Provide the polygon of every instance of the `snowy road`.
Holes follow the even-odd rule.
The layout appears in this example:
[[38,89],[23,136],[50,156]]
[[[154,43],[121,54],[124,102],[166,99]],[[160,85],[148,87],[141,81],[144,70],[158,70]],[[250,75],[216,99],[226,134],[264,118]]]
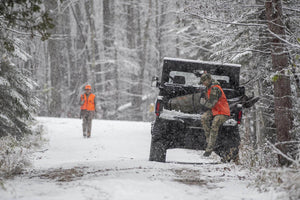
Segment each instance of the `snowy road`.
[[196,151],[177,149],[167,151],[167,163],[148,162],[150,143],[150,123],[118,121],[108,121],[94,120],[91,139],[83,139],[81,132],[81,121],[77,119],[39,118],[38,119],[45,127],[46,135],[49,141],[40,152],[33,154],[34,163],[24,174],[8,181],[4,186],[7,190],[0,190],[0,200],[7,200],[19,199],[24,200],[56,200],[61,199],[84,200],[88,199],[97,200],[166,200],[202,200],[206,199],[233,200],[257,200],[267,200],[276,199],[277,194],[273,192],[260,193],[254,188],[248,186],[253,180],[249,172],[233,164],[223,164],[219,162],[219,157],[215,154],[210,158],[202,158],[202,151]]

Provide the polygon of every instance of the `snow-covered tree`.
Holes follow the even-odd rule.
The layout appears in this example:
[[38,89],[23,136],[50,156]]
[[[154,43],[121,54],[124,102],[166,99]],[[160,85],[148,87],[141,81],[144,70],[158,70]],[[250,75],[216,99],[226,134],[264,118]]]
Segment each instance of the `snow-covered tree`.
[[[17,43],[14,40],[16,36],[23,37],[30,37],[39,36],[42,40],[46,40],[50,35],[48,32],[49,28],[53,27],[52,21],[49,17],[47,12],[42,8],[42,0],[6,0],[0,2],[0,44],[5,50],[10,51],[15,51]],[[0,51],[3,51],[2,47]]]
[[0,76],[0,137],[8,135],[12,135],[20,137],[31,132],[30,123],[33,119],[32,114],[35,110],[37,105],[37,100],[32,92],[35,86],[35,82],[30,79],[30,72],[23,68],[14,64],[11,60],[27,60],[31,56],[25,51],[26,46],[24,40],[37,36],[42,40],[46,40],[49,36],[48,29],[53,27],[53,26],[47,12],[42,7],[42,0],[9,0],[0,2]]
[[[52,115],[53,108],[57,108],[55,116],[78,116],[79,111],[78,102],[78,97],[84,85],[88,83],[92,84],[102,110],[99,108],[102,118],[111,119],[150,120],[149,106],[156,98],[154,89],[150,88],[150,82],[152,75],[161,76],[161,62],[163,57],[176,57],[234,63],[242,64],[241,79],[241,84],[245,86],[248,96],[260,96],[261,100],[252,108],[245,111],[245,137],[249,138],[250,144],[256,152],[260,152],[266,141],[276,142],[274,110],[274,93],[273,86],[274,76],[271,59],[271,35],[268,29],[265,11],[265,0],[239,0],[221,1],[198,0],[186,1],[150,0],[146,1],[132,0],[97,1],[93,0],[85,1],[78,1],[64,0],[45,5],[50,8],[53,15],[60,20],[55,21],[57,28],[53,33],[54,37],[44,46],[40,45],[37,51],[42,61],[34,57],[34,63],[38,72],[34,77],[38,82],[40,86],[38,93],[42,100],[43,115]],[[289,60],[293,94],[299,94],[299,79],[297,74],[299,69],[299,22],[299,3],[295,0],[283,1],[284,24],[286,31],[285,43],[289,54]],[[50,103],[59,100],[61,108]],[[57,77],[64,79],[58,84],[54,84]],[[299,97],[293,96],[293,103],[297,103]],[[291,131],[296,133],[298,125]],[[295,116],[299,116],[298,112],[294,109]]]
[[38,102],[37,98],[33,95],[32,91],[35,86],[35,82],[23,74],[28,74],[27,70],[19,70],[16,66],[6,59],[2,57],[0,64],[0,89],[1,93],[0,98],[0,137],[9,135],[13,135],[19,137],[31,133],[30,125],[33,119],[32,115],[36,110]]
[[[184,10],[187,15],[182,15],[181,30],[178,34],[180,47],[182,47],[182,55],[195,57],[223,62],[232,62],[242,64],[241,83],[246,87],[246,91],[252,91],[248,95],[254,94],[261,97],[261,101],[252,108],[246,111],[245,120],[245,136],[249,139],[251,144],[257,153],[264,152],[266,140],[279,146],[283,137],[277,137],[275,133],[278,116],[274,115],[276,109],[281,108],[277,103],[274,104],[278,99],[273,84],[277,85],[279,74],[284,73],[290,83],[285,86],[284,92],[290,91],[290,84],[294,86],[295,96],[290,98],[291,92],[283,97],[289,97],[289,117],[290,121],[282,123],[285,131],[285,138],[295,138],[298,128],[291,129],[290,125],[292,120],[291,106],[296,107],[298,103],[297,91],[299,91],[299,80],[297,72],[300,68],[297,65],[299,58],[299,30],[299,22],[299,2],[295,1],[283,1],[283,15],[277,15],[283,23],[279,26],[275,26],[273,20],[269,23],[267,22],[265,5],[273,1],[252,0],[254,1],[204,1],[195,0],[193,1],[185,2]],[[284,70],[274,70],[271,54],[275,59],[279,58],[279,54],[274,54],[274,40],[279,41],[284,50],[282,54],[286,55]],[[285,34],[276,34],[268,28],[268,24],[273,24],[273,27],[280,27]],[[273,8],[272,16],[279,12],[274,1],[270,8]],[[287,143],[293,144],[294,153],[288,153],[295,155],[295,150],[298,142],[293,139]],[[294,109],[294,116],[299,116],[297,109]],[[282,133],[282,131],[277,131],[277,135]],[[290,103],[293,98],[293,105]],[[283,112],[276,112],[280,115]],[[297,124],[297,119],[293,121]]]

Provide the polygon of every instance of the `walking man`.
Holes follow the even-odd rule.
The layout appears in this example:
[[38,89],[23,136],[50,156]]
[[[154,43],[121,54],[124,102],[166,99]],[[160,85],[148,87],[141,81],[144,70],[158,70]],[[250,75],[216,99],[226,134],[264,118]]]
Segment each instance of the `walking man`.
[[86,139],[86,137],[90,138],[91,134],[92,122],[93,117],[95,116],[96,106],[96,101],[95,96],[92,92],[91,94],[91,87],[90,85],[86,85],[85,88],[85,93],[81,95],[80,102],[81,107],[81,111],[80,116],[82,117],[83,121],[82,120],[83,135]]
[[207,145],[204,155],[206,157],[210,156],[214,148],[218,134],[220,126],[227,120],[230,115],[230,109],[228,104],[227,99],[220,85],[217,81],[212,78],[210,74],[206,73],[201,76],[200,84],[201,83],[206,86],[207,90],[205,98],[200,98],[200,104],[209,109],[209,110],[204,113],[201,117],[201,122],[205,133]]

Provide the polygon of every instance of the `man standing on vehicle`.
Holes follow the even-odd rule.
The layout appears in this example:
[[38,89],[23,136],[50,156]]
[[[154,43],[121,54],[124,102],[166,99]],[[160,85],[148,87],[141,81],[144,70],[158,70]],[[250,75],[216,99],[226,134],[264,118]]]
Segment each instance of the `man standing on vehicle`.
[[96,107],[96,101],[95,96],[92,92],[91,94],[91,87],[90,85],[86,85],[85,88],[85,93],[81,95],[80,102],[81,107],[81,111],[80,116],[82,117],[83,121],[82,120],[83,135],[86,139],[87,136],[88,138],[91,136],[92,120],[95,115]]
[[201,76],[200,83],[206,86],[207,90],[205,98],[201,98],[200,104],[208,109],[201,117],[201,122],[205,133],[207,145],[204,155],[206,157],[210,156],[214,148],[218,134],[220,126],[227,120],[230,115],[230,109],[228,104],[227,99],[220,85],[216,80],[212,79],[211,74],[206,73]]

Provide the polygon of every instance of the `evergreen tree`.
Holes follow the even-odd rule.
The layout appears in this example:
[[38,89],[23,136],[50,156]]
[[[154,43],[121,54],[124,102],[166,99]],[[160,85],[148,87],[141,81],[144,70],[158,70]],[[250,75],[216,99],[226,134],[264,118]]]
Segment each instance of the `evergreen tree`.
[[0,46],[2,47],[0,50],[0,127],[0,137],[8,135],[13,135],[19,138],[23,135],[31,133],[30,123],[33,119],[32,114],[34,112],[37,105],[37,99],[33,96],[31,92],[35,84],[29,77],[29,72],[13,64],[12,63],[9,58],[16,56],[20,58],[24,58],[28,57],[23,48],[24,43],[23,43],[22,39],[29,39],[35,36],[39,36],[41,40],[46,40],[50,35],[47,31],[54,26],[51,22],[52,21],[47,12],[42,7],[43,0],[6,0],[0,2]]
[[17,44],[14,40],[16,35],[21,36],[28,36],[32,37],[36,36],[40,36],[42,40],[46,40],[50,35],[47,31],[54,26],[51,22],[52,21],[49,17],[47,12],[42,9],[42,4],[43,0],[2,0],[0,3],[0,45],[5,48],[0,51],[6,50],[10,52],[14,51]]
[[22,135],[31,133],[29,124],[33,119],[32,114],[37,106],[38,100],[33,96],[31,92],[36,83],[23,74],[27,72],[20,70],[8,60],[2,58],[0,65],[0,124],[0,137],[11,135],[21,137]]

